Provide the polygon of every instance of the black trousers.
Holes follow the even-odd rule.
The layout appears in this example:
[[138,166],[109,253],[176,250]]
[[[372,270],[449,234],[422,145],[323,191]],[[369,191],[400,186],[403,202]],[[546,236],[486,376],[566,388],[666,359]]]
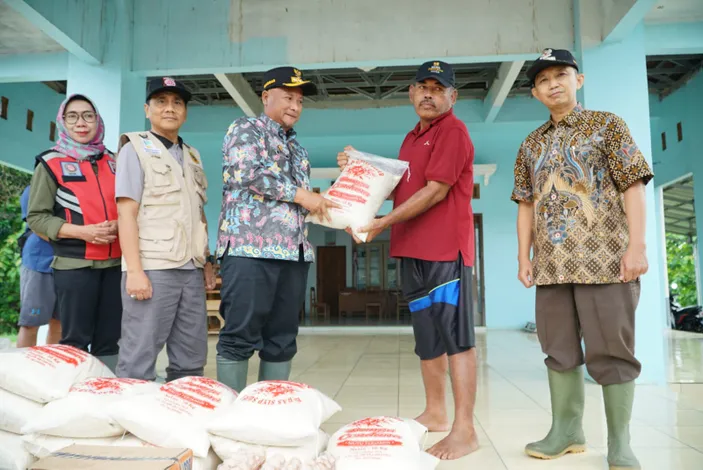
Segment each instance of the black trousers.
[[220,332],[217,353],[226,359],[239,361],[248,360],[257,350],[261,359],[268,362],[288,362],[297,354],[298,315],[304,303],[309,263],[303,262],[302,253],[299,262],[224,256],[221,268],[222,283],[220,313],[226,323]]
[[122,304],[120,291],[121,269],[117,266],[112,268],[100,269],[87,268],[68,270],[54,270],[54,280],[59,311],[61,312],[62,337],[60,344],[70,345],[88,352],[95,356],[104,356],[117,355],[119,351],[118,343],[121,333]]

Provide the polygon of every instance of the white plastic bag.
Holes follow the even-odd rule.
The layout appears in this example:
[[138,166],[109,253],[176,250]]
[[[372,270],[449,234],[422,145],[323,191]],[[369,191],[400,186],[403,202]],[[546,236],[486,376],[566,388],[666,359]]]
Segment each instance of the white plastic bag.
[[24,444],[24,448],[35,457],[39,459],[46,457],[53,453],[72,445],[101,446],[110,446],[115,442],[115,438],[83,439],[79,439],[59,437],[49,436],[37,434],[28,434],[21,437]]
[[196,457],[207,457],[210,444],[207,430],[214,418],[222,415],[224,410],[235,401],[237,395],[235,391],[215,380],[204,377],[185,377],[163,385],[156,393],[138,396],[117,403],[110,414],[115,421],[129,432],[139,438],[159,447],[186,448],[192,449]]
[[337,459],[336,464],[336,470],[385,470],[392,469],[415,470],[434,470],[438,464],[440,460],[423,451],[420,442],[427,429],[415,421],[382,416],[359,420],[341,428],[331,437],[327,451]]
[[354,150],[346,150],[349,159],[345,168],[332,186],[325,192],[324,197],[340,205],[342,209],[330,209],[329,214],[332,219],[331,223],[316,216],[307,216],[306,221],[336,229],[345,229],[349,226],[356,237],[365,242],[367,237],[367,233],[360,233],[356,231],[372,222],[382,205],[394,190],[409,167],[409,163],[399,160],[382,157]]
[[[304,464],[314,461],[327,447],[329,440],[329,436],[324,431],[320,430],[317,436],[311,439],[306,443],[298,447],[282,447],[268,446],[264,447],[267,460],[277,455],[283,456],[286,460],[297,459]],[[210,441],[213,449],[218,456],[224,461],[230,460],[240,453],[259,449],[263,446],[236,441],[215,435],[210,435]]]
[[76,383],[91,377],[114,377],[113,373],[100,361],[93,356],[74,347],[63,345],[48,345],[17,349],[0,352],[0,387],[25,398],[41,403],[46,403],[62,398],[67,395],[71,387]]
[[5,470],[25,470],[37,460],[25,449],[22,436],[4,431],[0,431],[0,469]]
[[210,433],[237,441],[266,446],[295,447],[304,445],[317,436],[321,425],[341,409],[337,403],[319,391],[304,384],[286,381],[261,381],[248,386],[239,395],[235,403],[213,422],[209,428]]
[[21,434],[23,426],[41,412],[43,405],[4,390],[0,388],[0,430],[12,433]]
[[158,384],[141,380],[113,378],[91,378],[73,386],[66,397],[49,403],[32,419],[23,427],[21,433],[26,434],[35,433],[61,437],[80,438],[97,438],[119,436],[124,435],[125,429],[114,421],[110,416],[111,408],[122,400],[128,400],[134,396],[157,392],[160,388]]

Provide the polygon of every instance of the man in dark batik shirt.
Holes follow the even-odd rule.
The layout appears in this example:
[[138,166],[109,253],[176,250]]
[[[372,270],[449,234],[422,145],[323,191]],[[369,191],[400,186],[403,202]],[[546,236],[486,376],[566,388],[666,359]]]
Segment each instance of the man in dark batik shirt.
[[259,380],[288,380],[292,359],[297,352],[298,314],[304,303],[309,265],[314,259],[313,247],[307,238],[306,216],[313,213],[328,219],[327,210],[337,205],[310,190],[310,164],[307,152],[298,142],[294,127],[303,109],[303,95],[316,93],[316,85],[303,79],[301,71],[291,67],[282,67],[265,72],[262,98],[265,113],[255,118],[240,118],[231,125],[224,140],[223,151],[223,200],[219,226],[217,257],[222,259],[222,283],[220,312],[225,321],[217,347],[217,379],[240,392],[246,385],[249,359],[257,349],[260,357]]
[[[544,460],[586,450],[582,426],[584,391],[583,363],[596,382],[602,385],[608,428],[608,460],[611,470],[641,468],[630,446],[629,427],[636,379],[642,366],[634,356],[635,314],[640,292],[640,278],[648,269],[645,245],[645,186],[654,176],[622,118],[610,113],[583,109],[577,102],[576,95],[584,80],[570,51],[546,49],[526,73],[533,84],[532,94],[550,110],[551,119],[529,135],[520,147],[515,165],[515,185],[511,198],[518,203],[519,279],[527,288],[536,285],[536,315],[537,331],[548,368],[553,417],[551,431],[544,440],[526,445],[527,454]],[[582,337],[586,347],[585,359],[581,344]]]

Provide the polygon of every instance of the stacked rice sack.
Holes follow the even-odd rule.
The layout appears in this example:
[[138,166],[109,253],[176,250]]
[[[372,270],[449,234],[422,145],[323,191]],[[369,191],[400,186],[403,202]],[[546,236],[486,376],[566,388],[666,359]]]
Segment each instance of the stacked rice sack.
[[319,391],[305,384],[288,381],[261,381],[246,387],[239,395],[234,403],[212,422],[208,428],[213,449],[224,462],[222,469],[273,469],[333,468],[333,461],[327,456],[322,456],[330,437],[319,428],[341,409],[337,403]]
[[114,377],[111,371],[97,359],[89,354],[70,346],[60,345],[52,345],[27,348],[5,350],[0,353],[0,468],[11,470],[24,470],[37,459],[26,448],[22,435],[26,426],[41,415],[46,404],[66,397],[74,385],[84,380],[94,377]]
[[359,420],[342,427],[331,437],[327,451],[336,459],[336,470],[432,470],[436,468],[439,463],[439,459],[423,451],[422,441],[428,429],[416,421],[392,417],[380,416]]

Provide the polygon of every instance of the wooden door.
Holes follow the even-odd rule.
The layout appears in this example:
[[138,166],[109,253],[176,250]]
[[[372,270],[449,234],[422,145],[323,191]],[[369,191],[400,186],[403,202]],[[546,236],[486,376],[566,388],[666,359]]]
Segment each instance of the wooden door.
[[317,248],[317,261],[316,265],[317,279],[317,297],[319,303],[326,303],[330,308],[330,314],[331,318],[337,318],[339,309],[339,292],[346,287],[346,246],[322,246]]

